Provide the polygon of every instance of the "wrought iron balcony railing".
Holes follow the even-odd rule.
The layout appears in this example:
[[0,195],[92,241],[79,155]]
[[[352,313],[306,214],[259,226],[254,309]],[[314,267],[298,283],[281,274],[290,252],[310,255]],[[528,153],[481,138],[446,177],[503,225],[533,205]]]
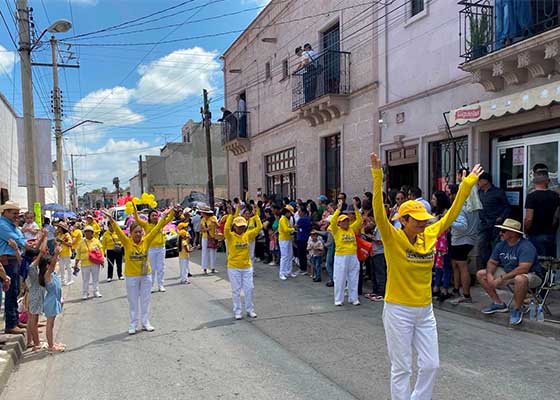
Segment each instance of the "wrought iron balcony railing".
[[220,121],[221,123],[222,145],[224,145],[228,142],[241,138],[249,138],[248,122],[249,112],[243,112],[237,111],[230,114]]
[[312,62],[303,67],[294,73],[292,78],[292,109],[295,110],[325,95],[333,94],[342,95],[349,94],[350,90],[350,53],[346,52],[327,50]]
[[457,3],[465,7],[459,11],[460,37],[460,54],[467,62],[473,60],[544,32],[560,26],[560,5],[558,0],[461,0]]

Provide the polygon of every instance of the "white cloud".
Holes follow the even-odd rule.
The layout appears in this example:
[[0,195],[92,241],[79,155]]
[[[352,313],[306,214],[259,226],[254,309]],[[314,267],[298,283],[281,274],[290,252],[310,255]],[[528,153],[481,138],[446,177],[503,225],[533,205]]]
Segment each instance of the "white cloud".
[[15,52],[8,51],[7,49],[0,45],[0,75],[6,74],[11,76],[14,63],[18,61],[18,57],[13,57],[15,56]]
[[102,89],[90,93],[74,105],[72,118],[77,121],[85,119],[89,119],[102,121],[105,125],[122,126],[135,124],[143,121],[144,117],[140,114],[134,112],[130,109],[129,104],[133,95],[133,90],[121,86],[110,89]]
[[[93,146],[89,147],[87,152],[89,156],[85,158],[80,158],[75,160],[76,173],[78,182],[82,182],[87,184],[87,186],[79,189],[80,194],[103,186],[113,189],[112,183],[112,179],[117,176],[120,178],[123,187],[128,186],[128,179],[137,173],[138,167],[138,155],[155,155],[159,154],[159,147],[145,149],[153,144],[135,139],[121,140],[117,140],[110,138],[101,147],[93,148]],[[73,153],[83,153],[84,149],[72,143],[67,143],[66,150]]]
[[214,88],[213,82],[217,78],[216,74],[220,71],[221,65],[216,61],[217,51],[207,51],[200,47],[192,47],[194,48],[177,50],[161,58],[146,65],[141,65],[138,70],[141,77],[138,83],[134,96],[139,103],[148,104],[171,104],[185,99],[190,96],[200,94],[204,88],[210,90]]

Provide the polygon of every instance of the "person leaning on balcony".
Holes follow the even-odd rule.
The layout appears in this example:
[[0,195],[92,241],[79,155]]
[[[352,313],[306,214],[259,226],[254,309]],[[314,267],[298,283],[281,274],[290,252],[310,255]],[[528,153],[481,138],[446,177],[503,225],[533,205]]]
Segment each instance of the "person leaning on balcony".
[[224,132],[228,137],[228,138],[235,134],[237,123],[237,121],[235,117],[231,111],[224,107],[221,107],[222,116],[218,121],[218,122],[222,122],[224,127]]
[[247,111],[246,102],[245,98],[240,95],[236,95],[237,107],[237,116],[239,120],[239,133],[238,131],[239,137],[247,137],[247,117],[246,113]]
[[[435,223],[428,225],[433,216],[428,214],[423,204],[415,200],[406,201],[400,207],[397,216],[402,225],[402,229],[395,228],[388,219],[383,201],[382,183],[383,179],[382,162],[376,153],[370,155],[373,181],[373,205],[374,215],[384,246],[385,257],[387,262],[387,279],[383,319],[389,356],[391,363],[391,394],[393,400],[431,399],[439,363],[438,335],[436,322],[433,311],[431,285],[436,242],[441,233],[447,230],[459,214],[463,205],[483,171],[481,165],[476,165],[470,174],[463,179],[456,198],[449,210]],[[411,395],[410,381],[412,373],[412,346],[418,355],[418,375],[414,390]]]

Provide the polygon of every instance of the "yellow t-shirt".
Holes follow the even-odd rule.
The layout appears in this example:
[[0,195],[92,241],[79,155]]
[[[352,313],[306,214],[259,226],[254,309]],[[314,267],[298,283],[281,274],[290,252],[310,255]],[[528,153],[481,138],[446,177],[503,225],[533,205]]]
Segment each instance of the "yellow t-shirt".
[[100,234],[101,230],[100,226],[95,221],[91,224],[86,224],[84,228],[88,226],[90,226],[93,228],[94,234],[94,238],[99,239]]
[[[257,208],[255,212],[255,216],[251,217],[248,221],[247,231],[248,230],[250,230],[256,227],[256,219],[258,215],[260,220],[260,210]],[[258,231],[256,236],[250,241],[253,242],[255,241],[257,236],[258,236]]]
[[189,257],[190,250],[188,240],[188,238],[183,238],[181,241],[181,247],[179,250],[179,259],[188,259]]
[[[151,242],[150,248],[160,248],[165,246],[166,239],[162,229],[165,225],[164,223],[161,227]],[[134,209],[134,217],[136,222],[141,225],[144,230],[146,235],[154,229],[157,224],[153,224],[140,218],[137,212],[135,207]]]
[[68,233],[64,233],[66,234],[57,234],[56,238],[60,241],[66,243],[71,246],[67,246],[63,244],[60,244],[61,250],[59,256],[62,257],[71,257],[71,250],[72,238],[70,234]]
[[349,227],[347,230],[343,229],[338,226],[337,219],[340,214],[340,210],[338,208],[332,216],[329,228],[333,236],[335,243],[335,255],[356,255],[357,251],[356,234],[360,231],[362,223],[362,217],[359,210],[355,210],[356,219]]
[[210,233],[210,237],[214,238],[216,234],[216,229],[218,226],[218,222],[217,217],[213,215],[209,217],[203,217],[201,220],[201,227],[204,228],[208,228],[211,230],[208,232],[201,232],[202,236],[202,238],[207,238]]
[[91,240],[83,239],[78,246],[76,258],[79,260],[81,268],[88,267],[94,265],[89,259],[89,251],[97,249],[104,251],[100,241],[96,238],[94,236]]
[[247,269],[251,267],[250,250],[249,243],[255,239],[262,227],[262,223],[257,213],[254,218],[255,225],[252,229],[248,229],[241,235],[238,234],[231,230],[233,219],[239,215],[239,209],[236,209],[235,215],[230,214],[227,218],[224,230],[224,234],[227,244],[228,251],[227,264],[227,268],[242,269]]
[[115,244],[119,245],[123,246],[122,245],[119,238],[115,232],[111,233],[111,232],[107,230],[103,234],[101,242],[104,250],[106,251],[109,250],[114,250],[115,246]]
[[279,225],[278,229],[279,235],[279,240],[282,241],[287,241],[292,240],[292,235],[295,231],[295,229],[291,226],[289,221],[286,217],[285,215],[282,215],[279,221]]
[[125,268],[124,272],[125,276],[133,277],[134,276],[144,276],[150,273],[151,270],[148,258],[148,252],[151,243],[164,226],[172,220],[174,216],[174,211],[172,210],[167,216],[166,218],[161,218],[151,231],[145,235],[139,243],[135,243],[131,238],[125,235],[116,222],[112,222],[113,229],[118,236],[125,250]]
[[79,245],[82,240],[83,236],[82,231],[79,229],[75,228],[71,234],[73,240],[72,249],[76,251]]
[[384,252],[387,263],[387,283],[385,301],[391,303],[413,307],[424,307],[432,304],[432,295],[431,286],[436,242],[441,233],[447,230],[459,214],[464,203],[478,179],[475,175],[471,174],[462,181],[456,197],[450,209],[435,223],[428,226],[423,233],[418,235],[414,244],[410,242],[403,229],[397,229],[388,220],[383,203],[382,186],[383,175],[381,169],[372,169],[373,183],[373,209],[376,223],[384,245]]

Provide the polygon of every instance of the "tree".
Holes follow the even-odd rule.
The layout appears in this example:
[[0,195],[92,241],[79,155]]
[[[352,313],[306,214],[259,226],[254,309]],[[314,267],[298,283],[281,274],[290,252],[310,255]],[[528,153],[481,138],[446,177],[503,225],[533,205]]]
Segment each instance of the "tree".
[[117,197],[120,197],[120,181],[119,177],[114,177],[112,182],[116,189],[117,195]]

